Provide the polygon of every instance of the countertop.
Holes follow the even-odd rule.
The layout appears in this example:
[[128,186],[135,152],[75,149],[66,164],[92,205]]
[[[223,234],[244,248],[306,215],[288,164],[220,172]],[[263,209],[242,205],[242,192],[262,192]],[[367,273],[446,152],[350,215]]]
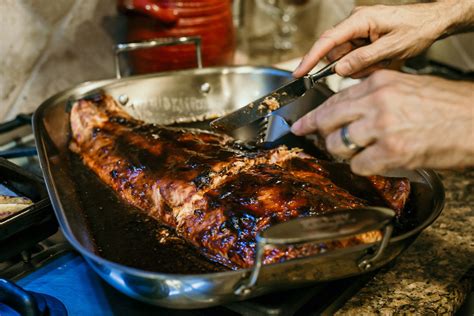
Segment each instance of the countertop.
[[336,314],[341,315],[396,314],[414,314],[429,315],[452,314],[461,306],[467,295],[472,290],[474,279],[474,168],[458,171],[446,171],[440,172],[446,192],[446,205],[440,217],[418,237],[416,241],[400,256],[396,260],[394,265],[379,273],[361,290],[344,305]]

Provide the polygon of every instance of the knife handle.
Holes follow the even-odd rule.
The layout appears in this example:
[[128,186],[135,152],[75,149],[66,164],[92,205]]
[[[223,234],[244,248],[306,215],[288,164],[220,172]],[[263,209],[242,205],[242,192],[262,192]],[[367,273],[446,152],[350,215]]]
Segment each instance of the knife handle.
[[309,75],[309,79],[311,80],[312,86],[313,87],[319,80],[329,76],[335,74],[335,68],[337,64],[338,60],[335,60],[321,69],[317,72],[311,75]]

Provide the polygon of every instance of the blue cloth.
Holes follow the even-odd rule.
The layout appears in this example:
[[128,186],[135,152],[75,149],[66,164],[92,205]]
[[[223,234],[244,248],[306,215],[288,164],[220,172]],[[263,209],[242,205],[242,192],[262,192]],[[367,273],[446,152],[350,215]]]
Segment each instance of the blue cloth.
[[20,286],[27,290],[48,294],[55,297],[65,304],[68,311],[69,315],[113,315],[109,305],[109,301],[104,293],[104,284],[81,257],[73,253],[69,253],[53,261],[44,267],[30,274],[24,278],[16,282]]

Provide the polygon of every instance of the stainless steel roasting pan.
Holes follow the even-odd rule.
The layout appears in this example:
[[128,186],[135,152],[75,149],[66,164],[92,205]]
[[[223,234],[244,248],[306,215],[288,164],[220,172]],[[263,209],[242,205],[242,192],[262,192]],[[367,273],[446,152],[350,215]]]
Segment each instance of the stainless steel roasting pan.
[[[79,198],[81,188],[77,187],[74,172],[64,158],[68,154],[69,128],[69,107],[71,101],[100,92],[111,94],[133,115],[148,122],[168,124],[212,117],[237,108],[291,80],[290,72],[273,68],[241,66],[235,67],[207,68],[163,73],[84,83],[47,99],[34,114],[34,130],[41,165],[50,197],[61,228],[68,240],[98,274],[111,285],[128,296],[150,303],[171,308],[201,308],[249,298],[272,291],[306,284],[343,278],[367,272],[381,267],[394,259],[429,225],[439,216],[444,204],[444,190],[441,182],[435,172],[429,170],[401,171],[394,175],[408,177],[412,184],[412,214],[417,223],[403,232],[393,233],[393,211],[381,208],[350,212],[341,211],[325,216],[295,219],[272,227],[258,237],[258,250],[268,244],[289,244],[334,239],[380,228],[385,235],[380,242],[322,253],[315,256],[262,266],[259,257],[252,269],[195,274],[159,273],[135,268],[111,261],[100,256],[88,227],[90,219],[85,218]],[[311,107],[317,106],[332,93],[322,84],[299,100],[300,106]],[[97,209],[102,206],[97,202]]]

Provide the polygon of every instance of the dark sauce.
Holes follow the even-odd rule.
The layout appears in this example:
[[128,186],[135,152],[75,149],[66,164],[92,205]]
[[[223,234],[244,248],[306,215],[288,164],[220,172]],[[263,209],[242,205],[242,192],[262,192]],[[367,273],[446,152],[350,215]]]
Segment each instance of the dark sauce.
[[174,230],[160,223],[144,214],[137,209],[120,200],[116,193],[100,181],[94,173],[84,166],[79,157],[70,153],[70,169],[73,173],[72,177],[75,179],[77,193],[93,239],[96,246],[95,250],[97,254],[111,261],[143,270],[165,273],[196,274],[228,270],[224,266],[211,262],[206,258],[194,247],[176,235]]

